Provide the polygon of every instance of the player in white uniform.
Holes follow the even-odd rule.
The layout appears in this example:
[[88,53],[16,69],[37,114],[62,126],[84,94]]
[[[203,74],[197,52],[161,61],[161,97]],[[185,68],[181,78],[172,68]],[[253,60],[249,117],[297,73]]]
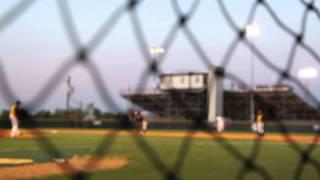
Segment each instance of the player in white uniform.
[[221,133],[224,131],[225,125],[224,118],[221,116],[217,116],[216,120],[216,124],[217,130],[220,134]]
[[256,120],[257,126],[257,134],[263,136],[264,134],[264,116],[262,111],[260,109],[257,114]]
[[19,127],[19,123],[18,114],[17,112],[20,106],[21,102],[19,100],[15,102],[10,108],[9,116],[11,123],[12,127],[11,129],[11,133],[10,135],[12,138],[18,136],[20,134]]

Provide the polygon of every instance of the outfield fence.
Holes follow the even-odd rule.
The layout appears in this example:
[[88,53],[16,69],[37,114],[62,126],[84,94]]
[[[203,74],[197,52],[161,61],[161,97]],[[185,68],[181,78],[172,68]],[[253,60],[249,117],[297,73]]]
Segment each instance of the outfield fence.
[[[188,11],[182,11],[181,5],[182,1],[171,0],[172,9],[176,17],[175,21],[161,45],[167,52],[171,50],[179,31],[182,33],[185,39],[192,47],[198,56],[198,62],[204,65],[209,70],[216,67],[220,67],[216,72],[216,76],[232,81],[240,87],[250,87],[250,85],[240,78],[236,72],[229,71],[228,66],[232,61],[238,46],[243,46],[251,50],[261,64],[278,76],[278,83],[285,81],[290,82],[305,93],[319,111],[320,103],[315,94],[310,91],[299,79],[292,75],[292,66],[295,60],[298,49],[303,51],[320,64],[320,56],[316,48],[305,41],[308,20],[312,14],[319,22],[320,18],[320,12],[315,0],[295,0],[300,3],[304,10],[302,17],[296,16],[301,19],[299,33],[288,26],[286,22],[281,19],[277,12],[271,5],[269,0],[253,0],[248,15],[247,20],[243,25],[239,26],[224,0],[213,1],[218,7],[232,33],[229,35],[234,38],[229,45],[220,64],[215,63],[214,57],[210,57],[192,30],[192,25],[189,23],[198,11],[198,7],[203,1],[194,0]],[[128,0],[112,12],[110,16],[106,18],[102,25],[87,44],[82,43],[75,21],[76,17],[71,13],[69,1],[57,0],[57,4],[66,35],[74,50],[73,56],[65,60],[46,82],[37,94],[25,107],[30,112],[40,108],[48,99],[60,82],[62,82],[72,68],[79,64],[84,65],[106,107],[115,111],[121,111],[121,107],[119,107],[110,93],[110,89],[102,77],[100,68],[95,63],[92,53],[98,48],[102,41],[107,41],[110,33],[123,16],[129,16],[136,41],[136,46],[140,51],[147,68],[141,74],[140,80],[135,87],[135,92],[141,92],[146,89],[148,78],[162,74],[161,66],[167,59],[166,53],[153,58],[149,52],[148,38],[143,30],[143,22],[138,15],[140,6],[144,4],[144,0]],[[292,39],[290,52],[285,59],[285,67],[278,66],[246,36],[246,25],[251,23],[255,19],[257,12],[263,10],[271,18],[281,31]],[[167,166],[156,152],[148,143],[143,136],[132,136],[138,146],[153,165],[155,170],[162,174],[164,179],[183,179],[180,174],[193,142],[192,135],[199,130],[212,134],[211,127],[205,128],[209,124],[196,118],[188,128],[179,151],[179,155],[172,167]],[[241,162],[242,166],[237,173],[236,179],[245,179],[249,173],[255,172],[263,179],[273,179],[269,171],[262,165],[256,162],[263,139],[257,136],[254,142],[249,156],[243,153],[227,140],[221,137],[211,139],[225,149],[232,157]],[[294,179],[301,179],[305,166],[310,165],[315,168],[320,178],[320,162],[311,155],[318,145],[319,131],[314,131],[314,142],[304,148],[294,141],[287,141],[288,145],[294,150],[300,159],[299,163],[295,164]],[[39,1],[33,0],[21,0],[0,17],[0,35],[23,15],[28,13],[29,9]],[[12,83],[5,72],[6,68],[2,63],[11,60],[0,58],[0,93],[7,105],[19,99],[12,87]],[[115,140],[119,128],[134,128],[134,123],[124,119],[115,121],[115,132],[105,136],[104,140],[95,147],[94,154],[107,154]],[[64,156],[48,137],[38,142],[40,147],[52,158],[59,158]],[[280,121],[275,124],[285,138],[290,139],[290,133],[285,123]],[[89,179],[90,175],[86,172],[79,172],[69,178],[76,179]],[[44,133],[35,129],[31,132],[36,136],[46,137]],[[28,126],[37,126],[37,122],[29,116]],[[99,160],[94,159],[86,166],[95,166]],[[215,23],[215,19],[208,18],[208,23]],[[184,104],[183,99],[176,99],[180,104]]]

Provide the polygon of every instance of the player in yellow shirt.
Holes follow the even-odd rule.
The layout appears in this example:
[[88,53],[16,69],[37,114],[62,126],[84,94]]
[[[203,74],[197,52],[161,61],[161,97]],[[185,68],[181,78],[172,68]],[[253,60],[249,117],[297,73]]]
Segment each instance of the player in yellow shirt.
[[13,137],[15,137],[19,135],[20,133],[19,128],[19,124],[18,113],[17,113],[21,103],[19,100],[15,102],[10,108],[9,117],[11,122],[12,128],[11,127],[11,132],[10,136]]
[[262,111],[260,110],[259,110],[256,117],[257,129],[258,136],[259,135],[264,135],[264,116]]

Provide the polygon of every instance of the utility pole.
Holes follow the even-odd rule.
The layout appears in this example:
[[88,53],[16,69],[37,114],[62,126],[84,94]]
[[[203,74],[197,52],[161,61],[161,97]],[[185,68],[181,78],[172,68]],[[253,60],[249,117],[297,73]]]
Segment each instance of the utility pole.
[[74,87],[71,84],[71,76],[69,75],[66,82],[67,82],[67,86],[66,99],[66,119],[69,119],[70,109],[70,103],[71,97],[74,91]]

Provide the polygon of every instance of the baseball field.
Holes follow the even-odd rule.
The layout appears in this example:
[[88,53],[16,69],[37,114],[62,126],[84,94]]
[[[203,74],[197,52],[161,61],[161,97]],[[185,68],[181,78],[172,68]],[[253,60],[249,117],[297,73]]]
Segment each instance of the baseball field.
[[[90,130],[68,130],[42,129],[33,131],[23,131],[21,136],[17,138],[10,138],[5,135],[9,132],[0,129],[0,179],[14,179],[18,178],[33,179],[68,179],[75,174],[80,177],[86,177],[90,179],[198,179],[292,179],[298,178],[306,180],[320,179],[319,163],[320,149],[312,144],[318,144],[317,140],[312,135],[296,134],[287,137],[280,134],[267,134],[259,139],[255,134],[238,132],[218,134],[211,134],[203,132],[169,131],[150,131],[143,135],[130,131]],[[24,163],[14,162],[19,159],[33,161]],[[79,175],[78,171],[84,172]]]

